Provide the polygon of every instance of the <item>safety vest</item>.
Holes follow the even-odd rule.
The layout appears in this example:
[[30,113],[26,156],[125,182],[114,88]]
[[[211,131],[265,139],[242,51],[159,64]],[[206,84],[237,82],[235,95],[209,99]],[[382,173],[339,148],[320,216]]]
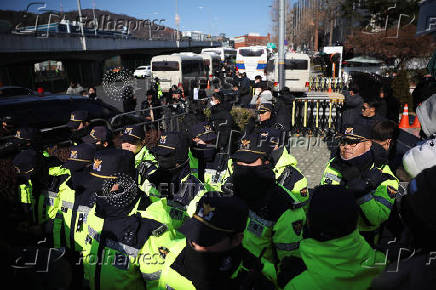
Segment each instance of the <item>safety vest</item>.
[[35,201],[33,193],[33,188],[32,183],[30,179],[28,179],[26,184],[20,184],[18,187],[19,200],[22,205],[27,212],[29,218],[33,223],[37,223],[37,218],[35,210]]
[[157,83],[158,89],[157,96],[159,100],[163,95],[163,93],[159,82]]
[[[373,231],[379,228],[382,223],[387,220],[391,212],[393,205],[399,186],[399,182],[387,164],[378,169],[380,169],[385,176],[385,180],[381,183],[380,183],[376,189],[357,199],[357,202],[361,209],[363,214],[359,216],[358,229],[361,231]],[[328,184],[337,185],[341,184],[342,178],[341,172],[331,166],[334,157],[328,164],[323,174],[321,181],[321,185]],[[374,168],[373,164],[370,168]]]
[[193,155],[191,150],[188,151],[189,165],[191,170],[191,174],[197,178],[198,178],[198,169],[199,171],[198,164],[198,158],[194,156]]
[[[196,289],[190,280],[183,276],[174,269],[171,266],[186,246],[186,238],[183,238],[173,242],[166,257],[164,266],[163,266],[161,274],[158,285],[158,289],[179,290],[179,289],[183,290]],[[272,282],[276,281],[276,273],[272,264],[264,264],[262,270],[262,274],[266,277]],[[236,278],[240,272],[245,271],[249,271],[244,266],[242,260],[235,272],[228,278],[232,279]]]
[[149,196],[153,203],[159,201],[163,204],[171,219],[171,228],[178,229],[182,225],[186,218],[190,216],[195,212],[196,204],[199,201],[206,191],[203,184],[196,177],[189,173],[182,179],[178,195],[181,198],[177,200],[169,200],[165,197],[162,197],[159,191],[150,183],[148,183],[145,193]]
[[[139,171],[138,174],[138,184],[140,188],[145,191],[141,188],[147,186],[143,184],[146,182],[145,181],[142,175],[144,174],[149,175],[153,173],[157,168],[158,164],[153,154],[150,153],[146,147],[147,146],[143,146],[143,147],[135,156],[135,168]],[[145,166],[145,168],[141,167]]]
[[306,204],[309,199],[308,183],[307,180],[301,172],[296,166],[298,161],[289,153],[285,147],[283,152],[274,168],[273,169],[277,183],[281,185],[288,193],[294,197],[301,203]]
[[300,246],[301,257],[306,265],[307,269],[299,275],[295,277],[286,285],[285,290],[298,289],[326,289],[342,289],[361,290],[368,289],[373,279],[384,269],[385,263],[385,255],[371,248],[356,229],[354,232],[349,235],[325,242],[320,242],[311,238],[301,241]]
[[[302,238],[302,230],[306,220],[306,215],[298,200],[290,195],[280,187],[276,186],[270,194],[274,194],[269,202],[265,205],[268,216],[262,216],[258,213],[250,209],[247,223],[242,244],[247,249],[255,256],[264,259],[277,266],[282,259],[287,256],[298,256],[299,243]],[[288,204],[295,204],[290,208]]]
[[89,280],[89,285],[91,289],[152,289],[156,287],[159,279],[167,250],[167,246],[171,241],[170,235],[167,231],[166,226],[161,224],[156,221],[139,217],[143,226],[147,226],[146,236],[136,237],[145,241],[139,245],[129,245],[122,241],[115,240],[110,236],[102,236],[102,231],[104,226],[105,220],[100,218],[95,215],[94,209],[89,213],[88,220],[88,233],[83,253],[83,259],[85,275]]

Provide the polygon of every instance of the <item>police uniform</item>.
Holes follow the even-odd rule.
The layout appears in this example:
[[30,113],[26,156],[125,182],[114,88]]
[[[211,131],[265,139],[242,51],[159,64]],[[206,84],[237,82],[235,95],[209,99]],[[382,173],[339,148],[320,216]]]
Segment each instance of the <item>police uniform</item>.
[[[85,277],[89,282],[90,289],[146,289],[153,288],[159,278],[163,261],[160,252],[174,237],[167,226],[154,219],[143,217],[138,208],[143,207],[142,211],[150,215],[163,216],[162,212],[149,212],[148,206],[153,205],[141,192],[137,186],[133,175],[118,173],[112,173],[108,176],[108,171],[104,171],[100,176],[104,181],[101,189],[94,193],[95,203],[88,215],[86,224],[87,228],[83,254]],[[117,160],[121,162],[131,163],[133,169],[133,155],[129,161],[125,156],[123,161]],[[113,152],[106,157],[101,159],[102,163],[114,156]],[[116,184],[120,186],[114,193],[113,189]],[[148,200],[148,204],[143,203]]]
[[227,249],[223,252],[218,251],[212,254],[197,252],[190,243],[194,242],[201,247],[209,247],[221,242],[226,238],[244,231],[248,213],[245,203],[235,197],[223,197],[219,192],[208,192],[199,202],[193,216],[179,229],[187,238],[176,241],[168,250],[159,283],[159,289],[274,289],[274,284],[267,278],[274,279],[274,273],[272,265],[264,267],[257,258],[252,255],[245,249],[239,245],[231,249]]
[[[142,188],[146,178],[156,170],[158,165],[156,160],[153,154],[149,151],[144,144],[142,148],[138,153],[135,154],[135,167],[137,171],[138,179],[138,185]],[[136,144],[143,141],[145,137],[145,133],[143,125],[133,125],[131,126],[125,127],[121,136],[121,142],[124,143]]]
[[[231,188],[234,194],[240,196],[247,201],[250,210],[246,229],[244,233],[243,245],[253,254],[257,257],[261,258],[277,266],[284,257],[292,255],[298,256],[299,243],[302,238],[302,229],[306,219],[305,213],[302,207],[303,205],[299,200],[285,190],[275,182],[275,175],[270,164],[262,165],[265,169],[268,175],[268,179],[262,179],[261,183],[250,188],[250,184],[259,177],[254,175],[256,168],[262,168],[259,166],[244,166],[235,164],[239,161],[246,163],[250,163],[254,162],[260,158],[265,161],[269,159],[272,148],[268,142],[261,142],[261,136],[255,133],[242,137],[240,149],[231,156],[236,167],[227,182],[229,184],[234,184]],[[245,169],[244,183],[236,187],[241,181],[238,170]]]
[[[367,158],[369,161],[362,168],[358,168],[359,176],[351,178],[345,178],[352,170],[355,171],[353,166],[350,167],[347,162],[343,161],[340,156],[335,156],[327,165],[322,177],[321,184],[344,185],[352,190],[355,196],[357,204],[360,206],[361,212],[358,225],[359,229],[363,234],[377,230],[383,222],[387,220],[392,209],[399,185],[399,181],[391,171],[388,165],[384,165],[380,167],[376,167],[372,157]],[[358,142],[369,137],[368,129],[355,124],[354,128],[347,128],[346,134],[343,136],[344,140],[350,140],[350,142]],[[373,153],[369,152],[364,153],[371,157]],[[356,182],[360,185],[358,189],[355,185]]]
[[188,145],[183,137],[180,133],[170,132],[162,135],[158,143],[153,152],[158,160],[159,165],[159,169],[149,176],[146,192],[152,201],[161,200],[166,206],[168,212],[173,222],[172,227],[176,229],[180,227],[187,215],[187,209],[190,202],[198,196],[201,196],[204,191],[204,185],[191,173],[188,161]]

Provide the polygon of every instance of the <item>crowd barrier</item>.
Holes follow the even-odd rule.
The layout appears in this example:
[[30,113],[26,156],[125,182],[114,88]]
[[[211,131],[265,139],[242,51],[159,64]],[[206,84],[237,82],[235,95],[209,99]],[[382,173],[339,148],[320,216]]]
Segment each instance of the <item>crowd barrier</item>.
[[309,92],[341,92],[347,84],[346,83],[343,78],[337,78],[318,76],[311,76],[309,80],[309,86],[308,88]]

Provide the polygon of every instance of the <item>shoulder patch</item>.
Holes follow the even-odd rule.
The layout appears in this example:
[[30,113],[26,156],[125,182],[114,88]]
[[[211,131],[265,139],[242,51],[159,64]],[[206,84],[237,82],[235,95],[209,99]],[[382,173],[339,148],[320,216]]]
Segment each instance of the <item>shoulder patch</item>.
[[306,186],[305,188],[304,188],[300,190],[300,194],[302,197],[306,197],[308,192],[308,190]]
[[165,233],[168,229],[168,227],[167,226],[162,224],[161,226],[160,226],[156,229],[152,231],[152,235],[158,237]]
[[159,247],[158,250],[161,258],[164,259],[165,259],[169,252],[170,252],[168,248],[164,247]]
[[387,187],[387,192],[390,198],[395,198],[398,192],[398,190],[397,190],[393,187],[389,185]]
[[300,236],[303,228],[303,220],[299,219],[301,220],[298,220],[292,223],[293,228],[295,233],[296,233],[297,236]]

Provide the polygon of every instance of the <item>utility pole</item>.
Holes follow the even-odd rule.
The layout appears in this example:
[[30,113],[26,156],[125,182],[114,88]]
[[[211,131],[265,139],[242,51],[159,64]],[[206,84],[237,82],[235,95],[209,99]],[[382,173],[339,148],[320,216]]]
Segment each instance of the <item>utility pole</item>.
[[179,37],[180,29],[179,25],[180,23],[180,17],[178,13],[178,0],[176,0],[176,10],[175,21],[177,28],[176,33],[177,31],[176,37],[176,41],[179,41]]
[[279,0],[279,32],[278,43],[279,41],[278,50],[278,65],[279,63],[278,69],[279,89],[281,90],[284,86],[284,50],[285,22],[285,0]]
[[81,10],[81,4],[80,0],[77,0],[78,11],[79,17],[79,24],[81,31],[81,35],[82,49],[86,51],[87,50],[86,43],[85,34],[84,36],[83,22]]

